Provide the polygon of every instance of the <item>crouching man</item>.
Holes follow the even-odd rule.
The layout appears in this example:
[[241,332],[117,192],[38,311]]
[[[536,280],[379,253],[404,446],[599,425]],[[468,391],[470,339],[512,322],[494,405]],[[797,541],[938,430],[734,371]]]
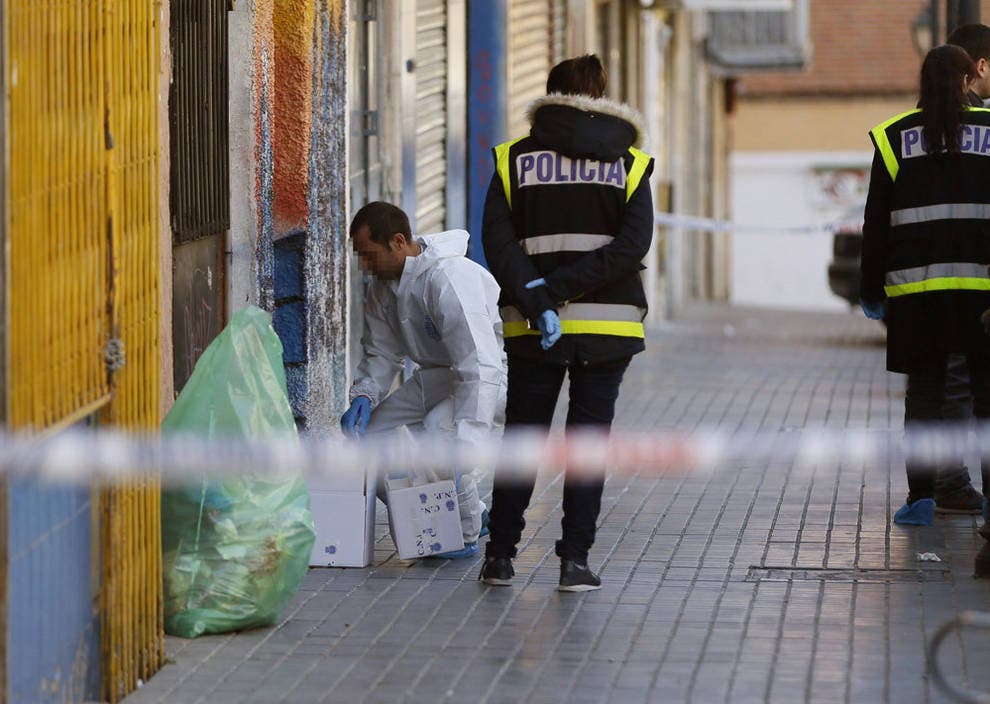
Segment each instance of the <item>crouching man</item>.
[[[491,438],[503,425],[507,373],[498,303],[499,285],[485,269],[466,257],[469,235],[461,229],[413,238],[406,213],[394,205],[375,201],[360,209],[350,225],[350,236],[361,267],[374,277],[365,294],[363,353],[350,394],[351,406],[341,419],[342,430],[354,436],[391,431],[405,425],[411,430],[443,432],[460,441],[472,443]],[[440,555],[447,558],[467,557],[477,553],[484,506],[479,499],[475,476],[466,468],[450,468],[442,478],[455,480],[465,549]],[[406,358],[419,366],[407,381],[389,394]]]

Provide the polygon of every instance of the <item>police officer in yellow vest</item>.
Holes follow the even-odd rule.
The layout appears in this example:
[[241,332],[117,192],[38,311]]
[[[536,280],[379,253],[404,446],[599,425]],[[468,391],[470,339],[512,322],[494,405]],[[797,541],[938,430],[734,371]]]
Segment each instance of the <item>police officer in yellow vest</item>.
[[[976,75],[972,60],[962,48],[945,44],[930,51],[922,65],[919,109],[896,116],[873,129],[871,135],[876,149],[865,216],[862,262],[862,304],[868,316],[887,320],[887,368],[912,376],[905,402],[905,426],[938,419],[944,392],[947,354],[958,352],[967,354],[976,417],[990,418],[990,348],[980,326],[980,315],[990,304],[990,110],[972,107],[967,95],[970,80]],[[894,522],[926,526],[933,522],[935,467],[916,461],[908,462],[909,496],[895,515]]]
[[[500,306],[508,363],[506,427],[549,428],[565,375],[570,377],[567,426],[609,430],[621,381],[632,355],[644,350],[643,321],[648,306],[639,273],[653,234],[653,209],[649,181],[654,161],[639,149],[642,121],[632,108],[604,99],[606,73],[598,57],[590,55],[564,61],[549,72],[546,95],[529,106],[530,134],[494,148],[495,172],[486,198],[482,238],[486,259],[501,288]],[[566,476],[564,485],[562,535],[555,548],[561,560],[560,591],[583,591],[600,588],[600,579],[586,564],[600,508],[603,481]],[[490,520],[490,538],[480,579],[491,585],[508,585],[513,575],[512,561],[524,526],[523,514],[533,491],[534,479],[505,481],[496,476]]]

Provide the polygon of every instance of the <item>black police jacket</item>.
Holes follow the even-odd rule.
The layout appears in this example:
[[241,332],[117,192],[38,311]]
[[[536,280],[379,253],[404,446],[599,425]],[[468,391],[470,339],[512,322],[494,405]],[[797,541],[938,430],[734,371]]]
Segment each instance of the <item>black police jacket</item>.
[[[654,161],[635,147],[640,144],[640,119],[632,108],[606,100],[575,96],[550,95],[533,102],[529,109],[531,134],[493,149],[496,169],[486,198],[482,239],[487,262],[502,290],[499,303],[503,319],[506,350],[511,354],[562,364],[594,364],[625,358],[644,349],[643,322],[648,305],[639,274],[653,234],[653,208],[649,180]],[[548,308],[559,312],[563,336],[548,352],[541,349],[535,321]],[[527,290],[525,283],[544,277],[546,285]]]
[[864,221],[861,293],[864,300],[887,301],[887,368],[896,372],[908,372],[934,358],[950,353],[984,349],[989,345],[978,319],[990,303],[990,110],[970,107],[963,110],[958,153],[929,153],[924,142],[920,111],[915,110],[899,115],[877,126],[870,134],[876,148]]

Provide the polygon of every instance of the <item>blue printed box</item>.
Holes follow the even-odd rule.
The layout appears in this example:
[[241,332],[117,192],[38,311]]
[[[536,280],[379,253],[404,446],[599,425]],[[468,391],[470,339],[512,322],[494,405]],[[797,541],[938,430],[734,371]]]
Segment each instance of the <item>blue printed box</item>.
[[389,517],[391,531],[400,559],[412,559],[460,549],[463,543],[456,491],[453,481],[448,480],[417,486],[388,490]]

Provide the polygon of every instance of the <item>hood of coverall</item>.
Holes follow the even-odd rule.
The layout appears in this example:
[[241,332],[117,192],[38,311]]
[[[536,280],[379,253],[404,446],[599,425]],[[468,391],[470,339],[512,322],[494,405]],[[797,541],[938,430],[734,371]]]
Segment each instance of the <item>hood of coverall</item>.
[[641,148],[643,139],[642,118],[638,112],[629,106],[606,99],[598,99],[577,95],[550,94],[534,100],[527,109],[527,116],[531,124],[531,136],[544,145],[555,151],[573,158],[591,158],[607,161],[614,161],[624,155],[630,147]]
[[430,269],[431,264],[436,260],[455,257],[466,256],[470,234],[464,230],[456,229],[433,234],[416,236],[413,238],[423,246],[422,252],[418,256],[406,258],[402,275],[402,279],[411,281]]

